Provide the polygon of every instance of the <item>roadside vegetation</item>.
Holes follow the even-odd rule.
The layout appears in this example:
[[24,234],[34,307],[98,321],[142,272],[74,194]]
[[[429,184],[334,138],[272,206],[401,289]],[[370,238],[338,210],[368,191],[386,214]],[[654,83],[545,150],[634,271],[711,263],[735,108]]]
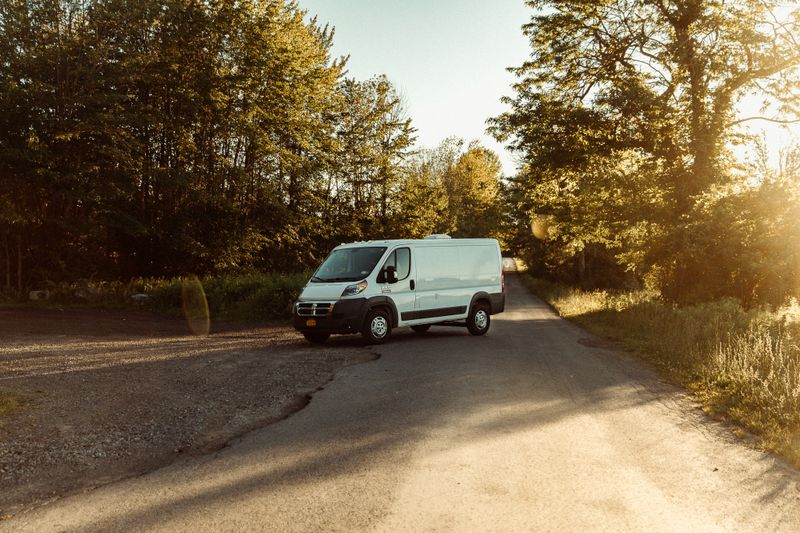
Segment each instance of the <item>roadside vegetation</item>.
[[152,296],[151,308],[159,311],[171,313],[190,312],[182,306],[185,300],[182,296],[188,288],[204,292],[208,305],[209,314],[213,318],[251,320],[271,319],[276,320],[288,320],[291,316],[291,304],[298,296],[311,274],[305,273],[296,274],[268,274],[224,275],[200,278],[173,278],[169,280],[151,281],[150,289]]
[[528,288],[551,304],[560,314],[598,335],[618,341],[622,346],[659,367],[671,380],[692,390],[709,412],[735,422],[760,437],[763,447],[779,452],[800,467],[800,305],[795,301],[776,309],[766,307],[746,309],[736,300],[731,298],[704,303],[680,306],[664,302],[657,293],[645,290],[635,291],[580,290],[566,285],[535,278],[526,274],[523,279]]
[[[24,304],[28,306],[54,307],[131,308],[145,309],[169,315],[193,314],[197,309],[186,309],[186,302],[197,301],[197,292],[206,298],[210,318],[240,320],[286,320],[291,317],[290,307],[309,278],[309,272],[291,274],[271,273],[228,274],[201,277],[147,278],[137,278],[126,282],[116,281],[63,283],[47,285],[48,299]],[[10,298],[5,301],[5,305],[15,307],[20,305],[19,301]],[[188,291],[192,297],[184,298]]]
[[[523,31],[530,41],[531,58],[514,70],[519,78],[506,102],[510,110],[491,120],[491,130],[517,154],[522,164],[507,190],[509,251],[524,258],[537,275],[588,289],[648,287],[670,302],[692,304],[734,297],[748,307],[784,305],[788,298],[800,296],[800,146],[778,146],[751,133],[746,126],[800,120],[796,94],[800,87],[800,10],[777,0],[746,2],[605,1],[535,0],[528,3],[536,9]],[[764,104],[762,112],[739,104],[747,94]]]

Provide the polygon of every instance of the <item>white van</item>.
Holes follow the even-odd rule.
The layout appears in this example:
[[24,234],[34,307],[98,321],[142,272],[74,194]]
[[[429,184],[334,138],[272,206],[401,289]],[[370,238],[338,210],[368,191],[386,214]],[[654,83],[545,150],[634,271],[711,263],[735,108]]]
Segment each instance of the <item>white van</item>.
[[361,333],[368,343],[382,343],[389,337],[393,328],[409,326],[418,333],[426,332],[433,324],[466,326],[473,335],[483,335],[489,330],[491,315],[502,312],[505,304],[504,281],[500,248],[495,239],[451,239],[445,235],[434,235],[422,240],[393,240],[360,242],[340,245],[331,252],[306,285],[293,309],[295,327],[312,343],[324,343],[331,334]]

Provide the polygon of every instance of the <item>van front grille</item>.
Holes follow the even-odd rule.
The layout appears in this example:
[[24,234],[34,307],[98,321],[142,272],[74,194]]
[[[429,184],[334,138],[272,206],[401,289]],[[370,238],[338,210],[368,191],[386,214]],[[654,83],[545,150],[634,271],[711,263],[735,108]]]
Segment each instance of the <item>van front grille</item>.
[[332,307],[332,303],[323,302],[319,303],[313,302],[303,302],[298,304],[297,313],[301,316],[325,316],[329,314]]

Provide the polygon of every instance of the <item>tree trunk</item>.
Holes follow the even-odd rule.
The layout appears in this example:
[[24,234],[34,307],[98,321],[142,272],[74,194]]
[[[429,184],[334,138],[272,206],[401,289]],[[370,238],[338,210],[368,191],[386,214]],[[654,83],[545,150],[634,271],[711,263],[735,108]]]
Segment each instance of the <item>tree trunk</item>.
[[388,186],[389,180],[388,171],[384,169],[382,172],[381,191],[381,196],[380,215],[382,235],[383,238],[387,238],[390,231],[388,227]]
[[676,188],[677,196],[676,201],[677,215],[686,214],[692,207],[696,196],[701,193],[712,180],[710,175],[713,170],[713,162],[717,141],[707,127],[707,114],[706,101],[708,86],[705,76],[705,67],[703,58],[697,56],[697,43],[689,28],[701,13],[700,2],[689,2],[676,19],[672,21],[677,43],[679,43],[679,61],[688,78],[690,151],[692,159],[688,172],[679,178]]
[[18,235],[17,258],[17,288],[19,293],[21,294],[23,289],[22,280],[23,280],[22,269],[22,237]]
[[7,238],[4,242],[6,270],[5,275],[6,273],[6,279],[5,284],[6,290],[10,291],[11,287],[11,263],[10,252]]

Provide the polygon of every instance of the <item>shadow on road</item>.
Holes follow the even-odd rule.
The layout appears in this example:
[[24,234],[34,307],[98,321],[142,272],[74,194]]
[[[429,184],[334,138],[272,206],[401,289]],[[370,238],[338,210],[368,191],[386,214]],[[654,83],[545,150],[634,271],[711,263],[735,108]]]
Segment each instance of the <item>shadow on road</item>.
[[[465,329],[436,327],[423,335],[399,331],[387,345],[373,348],[384,356],[380,360],[347,369],[325,390],[315,395],[307,408],[283,422],[252,435],[213,458],[207,458],[185,481],[177,481],[187,473],[178,465],[133,483],[134,488],[149,482],[164,488],[179,483],[182,489],[152,498],[143,493],[112,513],[104,513],[90,527],[97,530],[162,527],[165,519],[177,521],[254,498],[308,497],[305,489],[313,485],[336,487],[342,481],[346,493],[353,473],[367,471],[388,461],[398,467],[416,456],[415,447],[427,436],[460,421],[451,440],[453,446],[492,439],[499,435],[537,430],[578,414],[584,418],[600,411],[633,409],[658,399],[647,389],[629,384],[643,376],[620,371],[622,363],[609,362],[608,355],[579,344],[576,339],[585,333],[574,333],[544,305],[518,289],[510,294],[507,314],[496,316],[489,336],[473,338]],[[326,347],[341,350],[362,345],[358,336],[334,337]],[[395,479],[379,485],[375,490],[390,492]],[[312,499],[308,505],[320,505]]]
[[[696,448],[681,448],[681,439],[690,439],[694,446],[712,446],[721,433],[709,428],[702,415],[689,409],[681,391],[660,382],[651,371],[600,344],[584,342],[589,334],[558,318],[548,306],[527,294],[511,275],[507,312],[494,318],[490,334],[477,338],[458,328],[434,328],[425,336],[401,331],[384,346],[372,348],[383,356],[378,360],[341,370],[334,381],[314,396],[307,407],[286,420],[251,434],[215,455],[166,468],[141,478],[108,487],[82,498],[62,501],[18,524],[35,529],[48,519],[60,527],[97,531],[180,527],[197,522],[210,529],[250,527],[254,516],[269,516],[270,529],[318,529],[340,522],[363,528],[382,518],[404,484],[410,464],[425,472],[427,462],[460,450],[488,449],[504,438],[515,437],[535,455],[537,447],[557,446],[557,460],[567,464],[600,460],[592,455],[596,449],[607,449],[608,461],[634,459],[638,468],[652,470],[653,483],[663,483],[663,490],[683,490],[669,485],[677,464],[689,461]],[[763,464],[749,465],[736,475],[746,482],[749,472],[760,472],[766,477],[753,481],[752,499],[776,500],[797,480],[763,457]],[[335,351],[361,346],[358,337],[335,337],[327,348]],[[714,477],[696,474],[694,482],[712,495],[718,488]],[[478,468],[484,458],[464,453],[462,463],[451,468]],[[720,464],[738,464],[738,447],[719,457]],[[698,439],[696,424],[712,437]],[[616,472],[597,470],[597,475],[613,478]],[[91,511],[70,512],[77,505],[87,506]],[[547,442],[555,434],[565,441]]]

